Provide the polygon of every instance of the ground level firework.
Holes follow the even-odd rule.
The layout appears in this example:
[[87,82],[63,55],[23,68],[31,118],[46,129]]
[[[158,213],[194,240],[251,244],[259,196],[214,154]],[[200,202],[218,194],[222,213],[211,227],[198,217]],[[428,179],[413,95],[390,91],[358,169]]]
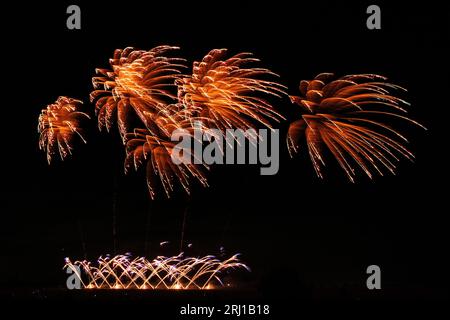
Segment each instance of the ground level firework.
[[240,261],[237,254],[226,260],[221,260],[211,255],[199,258],[185,257],[181,254],[171,257],[159,256],[150,261],[143,257],[132,258],[129,254],[113,256],[100,257],[95,264],[85,260],[72,262],[67,257],[64,269],[68,269],[80,283],[80,288],[89,289],[186,289],[195,290],[212,289],[224,286],[222,279],[224,274],[236,269],[242,269],[250,271],[249,267]]

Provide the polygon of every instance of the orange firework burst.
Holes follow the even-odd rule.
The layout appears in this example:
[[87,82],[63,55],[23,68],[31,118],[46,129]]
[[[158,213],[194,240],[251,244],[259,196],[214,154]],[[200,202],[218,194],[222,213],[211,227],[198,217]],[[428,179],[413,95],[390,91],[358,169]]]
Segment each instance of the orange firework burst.
[[332,81],[334,75],[329,73],[321,73],[313,81],[300,81],[300,91],[302,96],[291,96],[292,102],[302,107],[303,112],[302,119],[296,120],[290,125],[288,135],[288,147],[291,154],[298,151],[298,142],[301,136],[305,136],[310,156],[317,175],[322,178],[322,169],[325,164],[323,156],[325,146],[336,159],[352,183],[356,174],[353,164],[359,166],[366,175],[372,179],[373,172],[383,175],[383,167],[394,174],[395,164],[401,156],[411,160],[415,157],[405,146],[407,139],[377,117],[402,119],[423,127],[419,124],[403,115],[407,111],[403,108],[409,104],[403,100],[390,94],[390,90],[407,90],[399,86],[386,82],[386,77],[370,74],[348,75],[336,80]]
[[261,68],[244,68],[246,64],[260,60],[253,58],[251,53],[239,53],[225,60],[227,49],[215,49],[208,53],[201,62],[194,62],[193,73],[190,77],[181,78],[176,80],[178,87],[178,99],[184,106],[206,122],[208,127],[215,127],[220,129],[235,128],[246,130],[254,127],[250,120],[255,120],[270,128],[269,119],[278,120],[283,118],[267,101],[260,98],[257,94],[265,94],[279,97],[284,94],[285,87],[278,83],[261,79],[277,75],[267,69]]
[[[269,70],[261,68],[243,68],[245,64],[258,61],[248,53],[241,53],[225,60],[226,49],[212,50],[200,63],[195,61],[192,76],[179,77],[176,73],[169,80],[174,80],[178,88],[178,103],[167,105],[162,102],[158,103],[158,108],[151,112],[151,120],[143,121],[146,125],[147,129],[137,129],[123,136],[127,146],[127,158],[125,164],[126,169],[133,166],[137,168],[146,161],[147,181],[151,197],[155,196],[156,179],[159,178],[168,197],[173,188],[174,181],[178,181],[189,194],[189,178],[193,177],[207,187],[207,182],[203,173],[206,166],[197,164],[174,164],[172,159],[175,143],[170,140],[172,133],[175,129],[181,129],[193,139],[195,130],[203,130],[211,128],[226,129],[241,129],[246,130],[253,127],[258,122],[270,127],[270,120],[278,120],[283,118],[269,103],[258,96],[262,94],[280,97],[284,92],[285,87],[277,83],[263,79],[276,75]],[[192,157],[193,153],[184,156]],[[143,115],[148,116],[149,111]]]
[[[151,198],[155,198],[155,190],[157,187],[158,177],[168,198],[174,187],[174,182],[178,181],[187,193],[190,194],[190,178],[195,178],[204,186],[208,186],[207,180],[204,174],[205,165],[192,163],[183,163],[181,160],[179,164],[174,164],[173,157],[178,156],[174,151],[176,144],[162,134],[158,136],[153,134],[147,129],[135,129],[134,132],[126,135],[126,146],[127,156],[125,162],[125,168],[126,172],[131,166],[137,170],[144,162],[146,166],[147,184]],[[184,132],[194,138],[193,130]],[[194,154],[184,154],[183,156],[191,157]]]
[[96,73],[101,75],[93,78],[93,85],[95,89],[90,96],[92,102],[96,100],[96,111],[98,115],[98,124],[100,129],[106,127],[108,131],[113,123],[114,118],[117,118],[120,135],[124,138],[126,134],[131,131],[130,124],[132,110],[150,131],[154,130],[153,116],[164,108],[169,100],[177,98],[172,92],[174,81],[179,75],[183,60],[179,58],[171,58],[164,56],[167,52],[179,48],[168,46],[158,46],[149,51],[135,50],[131,47],[115,50],[114,55],[110,62],[112,70],[104,69],[96,69]]
[[39,140],[39,148],[47,153],[47,160],[50,165],[50,163],[53,155],[58,151],[61,158],[63,161],[67,156],[67,155],[72,153],[72,143],[77,135],[85,144],[86,142],[83,136],[83,129],[81,125],[82,120],[91,119],[87,114],[80,111],[82,105],[82,101],[67,97],[60,96],[55,103],[49,105],[44,109],[41,112],[38,123],[38,131],[40,135]]

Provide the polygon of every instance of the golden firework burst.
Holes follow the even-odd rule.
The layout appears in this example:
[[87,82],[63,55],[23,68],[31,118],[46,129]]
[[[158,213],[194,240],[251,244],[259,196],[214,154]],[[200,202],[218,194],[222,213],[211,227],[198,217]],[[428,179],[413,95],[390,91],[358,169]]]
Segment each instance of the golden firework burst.
[[53,156],[57,151],[63,161],[72,151],[72,144],[77,136],[85,143],[87,142],[83,136],[83,130],[82,121],[91,118],[85,113],[80,111],[82,105],[82,101],[63,96],[59,96],[55,103],[49,105],[42,110],[38,120],[39,148],[46,152],[49,165]]
[[[154,117],[154,121],[157,129],[151,132],[147,129],[137,128],[125,135],[126,147],[125,172],[133,167],[137,170],[141,166],[145,164],[146,168],[147,184],[151,198],[155,198],[159,180],[168,198],[174,189],[174,184],[177,180],[188,195],[190,192],[190,180],[193,178],[200,182],[202,186],[208,186],[205,171],[208,167],[203,164],[185,161],[179,157],[187,157],[191,160],[194,156],[194,152],[189,152],[189,150],[183,150],[184,154],[180,155],[176,148],[176,142],[171,140],[172,133],[176,130],[180,129],[179,133],[187,135],[189,140],[198,139],[195,135],[195,128],[194,130],[195,121],[190,112],[179,104],[169,105]],[[196,127],[199,130],[204,130],[204,127]],[[174,161],[175,158],[181,161]]]
[[136,50],[131,47],[115,50],[114,55],[110,62],[112,69],[96,69],[96,73],[100,75],[93,78],[92,82],[95,90],[90,95],[91,102],[95,102],[99,128],[105,127],[109,131],[116,117],[120,133],[123,139],[127,133],[132,131],[131,125],[132,121],[131,117],[136,116],[150,131],[154,130],[153,118],[155,114],[164,109],[169,102],[177,97],[173,92],[174,88],[174,80],[179,77],[180,71],[183,66],[184,59],[169,57],[164,56],[170,51],[179,48],[170,46],[158,46],[148,51]]
[[285,87],[267,79],[276,75],[268,69],[258,68],[244,68],[246,64],[258,61],[249,53],[241,53],[225,60],[226,49],[211,50],[200,63],[195,61],[192,76],[172,77],[178,89],[178,102],[174,104],[167,104],[159,103],[157,110],[151,111],[151,120],[146,122],[146,128],[140,128],[124,135],[124,140],[127,146],[127,158],[125,164],[126,169],[133,166],[137,168],[145,162],[147,167],[147,182],[151,197],[155,196],[157,177],[161,182],[168,197],[173,188],[174,182],[178,181],[189,194],[189,178],[193,177],[207,187],[207,182],[204,173],[206,166],[188,163],[174,164],[173,160],[175,143],[171,141],[171,135],[175,129],[182,129],[195,140],[194,131],[215,128],[222,130],[229,129],[241,129],[246,130],[254,127],[258,122],[270,127],[270,120],[279,120],[283,118],[270,103],[263,99],[260,95],[266,95],[279,97],[284,94]]
[[298,151],[300,137],[305,136],[310,157],[317,175],[323,178],[324,154],[324,147],[330,151],[346,174],[352,183],[356,174],[354,163],[371,179],[374,172],[383,175],[383,168],[395,174],[396,163],[402,157],[412,160],[415,156],[404,146],[408,142],[405,137],[386,123],[387,118],[395,118],[404,120],[419,126],[423,126],[405,116],[406,112],[405,107],[410,105],[405,101],[393,95],[389,92],[395,90],[407,91],[400,86],[386,82],[387,78],[373,74],[366,74],[348,75],[333,81],[334,75],[330,73],[323,73],[316,76],[313,81],[300,81],[300,91],[302,96],[291,96],[291,101],[302,107],[302,117],[290,124],[287,140],[291,155]]
[[254,120],[270,128],[270,119],[277,121],[283,118],[268,101],[261,98],[260,94],[279,97],[285,93],[285,87],[277,82],[266,80],[277,75],[268,69],[262,68],[246,68],[247,64],[260,61],[250,53],[240,53],[226,59],[227,49],[213,49],[205,56],[201,62],[194,62],[193,71],[191,76],[177,79],[179,102],[197,116],[203,119],[210,128],[214,127],[222,130],[229,128],[246,130],[254,127]]

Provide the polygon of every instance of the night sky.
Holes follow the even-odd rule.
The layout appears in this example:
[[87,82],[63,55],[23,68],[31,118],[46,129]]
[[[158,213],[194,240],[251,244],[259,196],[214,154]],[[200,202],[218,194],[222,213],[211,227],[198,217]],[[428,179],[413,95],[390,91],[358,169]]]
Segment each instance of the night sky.
[[[100,254],[113,253],[112,219],[113,202],[116,198],[117,253],[131,252],[136,255],[174,254],[178,251],[183,214],[187,210],[185,240],[193,244],[192,255],[217,254],[222,245],[228,254],[239,252],[254,271],[242,279],[245,285],[269,294],[288,287],[289,278],[313,292],[316,298],[342,291],[351,298],[370,295],[365,287],[367,266],[373,264],[381,266],[383,291],[375,295],[389,299],[405,297],[442,297],[443,279],[448,278],[448,224],[447,220],[448,175],[447,150],[448,110],[448,12],[442,8],[409,2],[402,5],[382,4],[382,30],[367,30],[366,23],[368,2],[352,5],[308,1],[295,5],[276,1],[276,6],[257,1],[248,3],[211,1],[207,3],[187,2],[183,4],[124,1],[116,4],[109,1],[91,3],[78,1],[82,12],[82,30],[66,30],[66,2],[47,4],[40,2],[28,5],[13,5],[3,13],[13,19],[2,20],[3,62],[2,126],[2,176],[0,278],[3,293],[24,288],[63,288],[65,284],[64,257],[96,259]],[[360,174],[355,184],[350,183],[332,158],[328,158],[325,180],[317,179],[305,148],[299,157],[290,160],[285,144],[281,144],[279,174],[261,177],[257,166],[215,166],[210,174],[210,188],[195,187],[190,198],[179,191],[170,199],[149,200],[143,171],[125,176],[122,169],[124,154],[116,129],[112,134],[99,133],[93,120],[87,131],[88,145],[77,145],[73,157],[63,162],[56,160],[50,167],[38,146],[37,121],[40,110],[62,94],[83,100],[87,111],[93,116],[93,106],[88,99],[95,68],[106,66],[115,49],[130,46],[145,50],[161,44],[181,46],[180,56],[187,58],[190,67],[212,48],[228,48],[231,54],[248,50],[263,61],[259,64],[281,75],[280,82],[289,87],[289,94],[298,94],[298,82],[322,72],[333,72],[339,75],[358,73],[378,73],[409,90],[405,97],[411,104],[409,116],[427,127],[428,132],[402,122],[398,127],[410,140],[409,148],[416,154],[416,162],[401,161],[396,176],[377,177],[372,181]],[[296,118],[296,107],[286,98],[276,101],[277,108],[288,115],[289,121]],[[283,140],[288,126],[286,120],[279,125]],[[161,250],[159,241],[171,241],[167,248]]]

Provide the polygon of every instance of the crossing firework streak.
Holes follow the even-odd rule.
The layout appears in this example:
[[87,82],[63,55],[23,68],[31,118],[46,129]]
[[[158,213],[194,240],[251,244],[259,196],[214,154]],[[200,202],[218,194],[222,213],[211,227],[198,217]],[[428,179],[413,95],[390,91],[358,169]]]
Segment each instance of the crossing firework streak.
[[250,271],[249,267],[240,261],[237,254],[226,260],[222,261],[211,255],[199,258],[185,257],[182,254],[170,257],[159,256],[150,261],[143,257],[132,258],[129,254],[110,257],[100,257],[95,264],[88,261],[76,261],[72,263],[69,258],[66,258],[64,269],[69,269],[79,279],[83,289],[179,289],[196,290],[215,289],[224,286],[221,277],[225,274],[238,269]]

